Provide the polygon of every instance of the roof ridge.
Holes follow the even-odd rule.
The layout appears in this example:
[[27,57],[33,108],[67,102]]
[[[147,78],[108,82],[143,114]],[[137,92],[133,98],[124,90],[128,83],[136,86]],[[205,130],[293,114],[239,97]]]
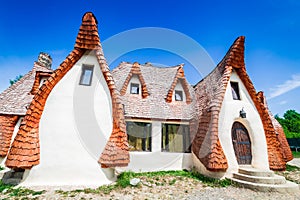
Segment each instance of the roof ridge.
[[100,48],[100,40],[98,32],[98,22],[96,18],[92,12],[86,12],[82,18],[82,21],[76,40],[74,48],[86,49],[91,50]]
[[40,65],[36,62],[34,62],[34,64],[31,70],[29,71],[16,82],[11,85],[1,93],[0,92],[0,97],[10,92],[15,89],[26,80],[31,77],[32,74],[38,72],[36,71],[41,71],[36,68],[39,67],[45,68],[45,70],[50,71],[54,71],[50,69],[49,69],[44,66]]
[[130,70],[125,81],[121,90],[120,93],[122,96],[125,95],[128,85],[133,75],[137,75],[142,86],[142,97],[145,98],[149,96],[149,93],[147,88],[146,83],[142,74],[140,66],[141,66],[138,62],[134,62],[132,65]]
[[223,59],[220,63],[224,60],[225,62],[225,66],[231,66],[235,68],[240,68],[245,67],[244,57],[245,43],[245,36],[239,36],[233,43],[231,46]]
[[[237,71],[246,71],[245,67],[244,56],[244,47],[245,37],[240,35],[233,43],[223,58],[213,70],[205,77],[194,86],[195,93],[196,97],[198,92],[199,98],[205,98],[201,95],[206,95],[205,100],[198,101],[199,106],[204,106],[203,111],[199,118],[200,119],[199,126],[201,129],[195,131],[198,139],[193,142],[193,151],[198,158],[205,166],[209,170],[214,170],[219,171],[226,170],[228,167],[227,159],[224,153],[223,148],[220,144],[218,133],[218,127],[219,115],[227,85],[228,85],[233,68],[236,68]],[[199,156],[200,147],[201,148],[206,145],[211,146],[210,152],[204,157]],[[204,138],[208,132],[213,136],[209,141],[204,141]],[[215,81],[219,83],[212,85],[207,82]],[[213,159],[214,156],[211,154],[218,154],[217,159]],[[207,122],[212,124],[208,126]],[[209,99],[207,99],[209,95]]]
[[5,96],[8,93],[12,91],[18,87],[20,85],[26,80],[31,77],[31,76],[34,71],[33,69],[32,69],[23,76],[16,82],[11,85],[1,93],[0,94],[0,99],[1,101],[1,96]]
[[189,84],[186,79],[184,73],[183,66],[184,65],[180,64],[177,69],[177,71],[174,78],[173,79],[170,89],[168,91],[166,98],[166,102],[170,103],[172,100],[173,93],[178,82],[179,80],[182,85],[184,91],[186,95],[186,103],[189,104],[192,102],[191,96],[188,86],[189,88]]

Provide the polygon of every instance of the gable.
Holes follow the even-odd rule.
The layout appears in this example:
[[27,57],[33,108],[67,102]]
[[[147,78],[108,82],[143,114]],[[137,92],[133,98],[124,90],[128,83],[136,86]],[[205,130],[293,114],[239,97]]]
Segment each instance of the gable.
[[192,101],[191,95],[189,89],[189,85],[186,80],[185,75],[184,77],[183,65],[180,65],[177,70],[177,72],[174,78],[170,88],[166,96],[166,102],[170,103],[176,101],[176,93],[179,92],[178,94],[182,94],[182,99],[184,103],[190,104]]
[[127,77],[124,82],[123,86],[120,92],[121,95],[136,93],[132,91],[132,86],[138,87],[138,91],[139,96],[142,96],[142,98],[145,98],[149,96],[148,90],[143,76],[141,71],[140,66],[136,61],[132,66],[130,71],[127,76]]
[[[268,156],[270,168],[275,170],[284,169],[285,167],[285,162],[282,154],[280,150],[280,143],[276,135],[275,130],[270,118],[268,111],[260,100],[252,83],[246,71],[244,59],[244,45],[245,37],[242,36],[236,39],[222,60],[212,72],[195,86],[195,91],[199,115],[199,117],[195,117],[194,121],[197,123],[200,128],[193,130],[193,134],[195,134],[195,139],[192,148],[193,152],[208,170],[225,170],[228,166],[227,161],[222,146],[219,146],[218,128],[219,116],[226,90],[233,70],[237,73],[249,94],[250,98],[253,102],[262,122],[267,143]],[[199,151],[202,145],[210,149],[209,153],[204,157],[201,156]],[[210,134],[208,142],[204,143],[204,138]],[[213,154],[218,153],[217,159]]]
[[[224,101],[233,101],[238,103],[239,101],[244,102],[251,104],[256,111],[257,112],[255,105],[248,91],[243,82],[240,78],[239,76],[233,68],[232,70],[229,81],[227,85],[227,87],[226,92],[224,97]],[[231,84],[231,83],[235,83],[235,84],[238,88],[238,94],[240,99],[238,100],[234,100],[234,94],[236,93],[233,88]]]
[[[40,160],[39,126],[41,116],[44,110],[45,104],[49,95],[53,89],[84,54],[88,50],[94,51],[102,73],[109,89],[112,99],[113,130],[101,156],[99,162],[103,165],[111,167],[128,165],[129,159],[128,146],[123,113],[123,108],[119,101],[115,88],[114,82],[104,57],[100,43],[98,32],[97,21],[92,13],[88,12],[83,16],[80,28],[73,51],[68,56],[41,87],[33,99],[31,103],[21,126],[13,142],[6,161],[6,166],[12,168],[20,168],[27,169],[39,164]],[[112,152],[117,154],[117,156],[111,157],[106,157]]]

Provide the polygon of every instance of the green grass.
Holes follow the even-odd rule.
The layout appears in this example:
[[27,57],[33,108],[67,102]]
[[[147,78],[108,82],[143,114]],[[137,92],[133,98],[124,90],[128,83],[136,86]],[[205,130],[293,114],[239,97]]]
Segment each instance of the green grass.
[[287,163],[286,167],[286,171],[300,171],[300,168],[296,166],[288,165]]
[[25,197],[31,195],[31,196],[35,196],[43,194],[45,192],[44,190],[40,191],[36,191],[25,188],[19,187],[15,188],[14,186],[5,184],[0,181],[0,193],[2,193],[7,195],[11,197]]
[[296,158],[300,158],[300,152],[292,151],[293,157]]
[[[69,197],[74,196],[78,193],[82,192],[85,193],[90,193],[97,194],[101,193],[105,194],[109,194],[111,191],[128,187],[140,187],[141,183],[135,186],[132,186],[129,181],[133,178],[137,178],[146,177],[148,182],[157,186],[174,185],[178,181],[184,181],[183,177],[191,178],[197,180],[201,182],[207,186],[216,187],[226,187],[232,184],[231,180],[227,179],[220,180],[207,177],[204,176],[195,171],[166,171],[150,172],[136,173],[129,171],[128,172],[124,172],[119,175],[116,183],[109,185],[104,185],[96,189],[88,189],[69,191],[57,190],[56,192],[60,194],[65,197]],[[167,176],[175,177],[169,181],[165,180]]]
[[0,171],[4,170],[5,168],[1,166],[0,167]]

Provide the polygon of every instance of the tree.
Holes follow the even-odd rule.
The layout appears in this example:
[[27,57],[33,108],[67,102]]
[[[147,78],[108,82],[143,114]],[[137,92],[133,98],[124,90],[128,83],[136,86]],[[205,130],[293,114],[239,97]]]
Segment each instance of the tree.
[[18,81],[24,76],[22,75],[17,75],[19,76],[15,76],[17,77],[13,80],[10,79],[9,81],[11,85],[12,85]]
[[298,113],[294,110],[289,110],[284,113],[283,118],[281,118],[277,115],[275,115],[276,120],[280,123],[283,128],[287,138],[300,138],[300,114]]

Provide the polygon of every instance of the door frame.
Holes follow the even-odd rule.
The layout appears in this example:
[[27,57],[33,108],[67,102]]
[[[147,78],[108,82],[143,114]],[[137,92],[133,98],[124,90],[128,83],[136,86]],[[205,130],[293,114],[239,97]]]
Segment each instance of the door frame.
[[248,130],[244,124],[238,121],[235,121],[232,125],[231,132],[231,136],[232,144],[236,160],[239,166],[240,165],[251,165],[253,157],[252,152],[252,144],[250,135]]

